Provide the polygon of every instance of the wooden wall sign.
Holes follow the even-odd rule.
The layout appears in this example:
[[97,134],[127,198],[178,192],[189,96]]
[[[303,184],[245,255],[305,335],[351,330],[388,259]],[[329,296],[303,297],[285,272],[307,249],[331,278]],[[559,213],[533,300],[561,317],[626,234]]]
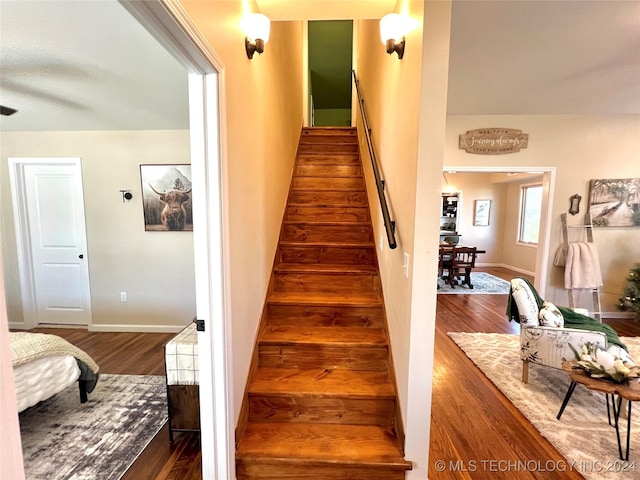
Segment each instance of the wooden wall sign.
[[518,152],[521,148],[526,148],[528,144],[528,134],[525,134],[520,130],[505,128],[481,128],[483,129],[470,130],[459,136],[459,148],[464,150],[468,153],[490,155],[506,154]]

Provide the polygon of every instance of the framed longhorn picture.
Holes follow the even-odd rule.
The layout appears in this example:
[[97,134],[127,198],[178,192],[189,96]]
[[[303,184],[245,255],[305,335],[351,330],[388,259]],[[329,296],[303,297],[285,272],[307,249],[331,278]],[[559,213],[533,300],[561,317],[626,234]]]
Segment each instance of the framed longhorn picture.
[[167,165],[140,165],[145,231],[193,231],[191,188],[191,166],[187,164]]

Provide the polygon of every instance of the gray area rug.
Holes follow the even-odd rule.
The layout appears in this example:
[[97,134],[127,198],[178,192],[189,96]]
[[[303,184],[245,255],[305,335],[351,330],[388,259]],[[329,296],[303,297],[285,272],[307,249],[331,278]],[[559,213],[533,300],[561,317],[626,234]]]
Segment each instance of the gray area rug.
[[98,384],[85,404],[80,403],[77,385],[68,388],[59,394],[21,413],[20,418],[25,469],[27,480],[117,480],[122,476],[157,433],[167,420],[165,376],[113,375],[101,375]]
[[[625,472],[625,463],[619,460],[615,428],[608,425],[606,406],[604,394],[591,391],[579,384],[560,420],[555,419],[570,383],[565,371],[531,364],[528,384],[521,383],[521,362],[519,356],[519,339],[518,335],[450,332],[448,334],[472,361],[527,418],[543,436],[547,438],[567,460],[567,470],[570,465],[588,480],[631,479],[640,479],[640,405],[633,404],[629,463]],[[640,338],[622,337],[623,342],[628,346],[632,358],[640,359]],[[626,418],[620,433],[626,436]]]
[[456,285],[455,289],[449,285],[444,283],[439,277],[438,281],[439,288],[437,291],[438,294],[508,294],[509,292],[510,283],[507,281],[487,273],[483,272],[471,272],[471,282],[474,288],[472,289],[465,285]]

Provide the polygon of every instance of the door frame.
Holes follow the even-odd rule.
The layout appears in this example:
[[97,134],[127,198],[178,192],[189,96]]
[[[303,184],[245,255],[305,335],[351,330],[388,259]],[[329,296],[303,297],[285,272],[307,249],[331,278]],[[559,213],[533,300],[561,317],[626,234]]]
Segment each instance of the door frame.
[[536,263],[534,281],[534,285],[542,298],[544,298],[547,286],[544,280],[548,278],[549,267],[550,243],[554,194],[555,189],[556,167],[532,166],[481,166],[443,166],[443,172],[454,170],[459,172],[472,173],[498,173],[521,172],[541,172],[543,179],[543,195],[540,228],[540,240],[536,254]]
[[[38,311],[36,295],[35,276],[32,254],[32,244],[29,232],[25,177],[24,167],[36,165],[47,166],[63,165],[70,166],[76,169],[81,183],[81,192],[83,188],[81,159],[77,157],[10,157],[8,160],[16,240],[17,256],[23,315],[23,324],[9,323],[10,328],[32,329],[38,326]],[[88,270],[88,257],[85,264],[87,279],[88,296],[87,300],[88,316],[88,328],[92,325],[91,306],[90,281]],[[82,220],[84,227],[85,244],[87,243],[86,226],[86,217],[84,213],[84,202],[82,198],[83,210]]]
[[232,330],[229,291],[226,286],[230,284],[228,217],[226,192],[228,183],[227,174],[225,65],[192,21],[178,0],[117,0],[189,71],[189,105],[191,160],[193,181],[193,212],[197,318],[205,321],[206,332],[198,332],[200,383],[199,391],[201,428],[202,476],[208,479],[235,479],[235,417],[232,381],[233,377],[232,348],[229,339]]

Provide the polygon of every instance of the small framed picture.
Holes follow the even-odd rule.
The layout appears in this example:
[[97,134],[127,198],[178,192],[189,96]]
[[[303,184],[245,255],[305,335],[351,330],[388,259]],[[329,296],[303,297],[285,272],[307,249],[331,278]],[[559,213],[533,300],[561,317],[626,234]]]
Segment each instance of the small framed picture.
[[490,212],[491,200],[475,200],[474,217],[474,226],[488,226],[489,224]]
[[140,165],[145,231],[193,231],[191,191],[191,165]]

